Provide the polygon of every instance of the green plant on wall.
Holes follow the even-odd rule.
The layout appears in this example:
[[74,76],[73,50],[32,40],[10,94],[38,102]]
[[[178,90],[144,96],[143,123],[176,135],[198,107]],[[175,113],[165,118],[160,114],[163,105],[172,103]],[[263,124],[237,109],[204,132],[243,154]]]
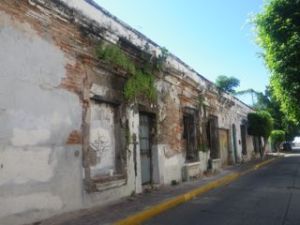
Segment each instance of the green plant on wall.
[[130,101],[132,101],[136,98],[138,98],[147,97],[149,101],[153,101],[156,99],[157,93],[156,95],[156,90],[154,86],[154,78],[152,75],[148,74],[145,73],[140,70],[137,70],[137,71],[134,75],[129,78],[125,85],[124,92],[125,98]]
[[197,101],[198,108],[201,109],[202,107],[203,106],[204,106],[205,99],[203,95],[199,94]]
[[205,144],[199,144],[198,149],[199,151],[206,152],[208,151],[208,146]]
[[[110,44],[105,44],[101,43],[96,46],[96,54],[97,58],[118,66],[124,70],[129,74],[129,77],[125,84],[124,91],[124,95],[126,99],[130,101],[134,101],[138,98],[146,98],[150,101],[155,101],[157,94],[154,84],[154,77],[152,74],[154,69],[150,59],[145,62],[144,64],[137,67],[133,61],[125,54],[119,46]],[[162,50],[162,55],[155,61],[162,63],[166,58],[166,52]]]
[[132,61],[117,45],[107,44],[105,45],[101,43],[96,46],[96,55],[98,59],[101,59],[107,62],[112,63],[120,67],[127,72],[132,75],[136,73],[135,65]]
[[160,48],[161,52],[161,54],[157,57],[155,65],[155,68],[160,71],[162,70],[163,66],[164,65],[166,61],[168,56],[169,56],[169,52],[165,47],[161,47],[163,48]]
[[144,51],[142,52],[141,57],[144,61],[143,70],[146,72],[152,71],[150,72],[157,71],[162,71],[163,66],[166,62],[167,59],[169,55],[169,52],[165,47],[161,47],[160,50],[161,53],[156,57],[155,57],[151,54],[147,53],[150,51],[150,47],[148,43],[146,43],[144,47]]

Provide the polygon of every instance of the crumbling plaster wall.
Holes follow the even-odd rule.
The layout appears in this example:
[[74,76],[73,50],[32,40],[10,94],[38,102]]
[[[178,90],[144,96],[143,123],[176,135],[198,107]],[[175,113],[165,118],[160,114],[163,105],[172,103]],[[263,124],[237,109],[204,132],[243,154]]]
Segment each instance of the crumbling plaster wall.
[[194,82],[185,80],[183,78],[177,71],[170,74],[164,74],[163,78],[158,80],[156,84],[159,95],[158,100],[158,107],[159,111],[158,116],[158,151],[161,156],[161,176],[161,183],[170,184],[173,180],[182,181],[182,168],[186,160],[186,144],[183,138],[183,111],[185,107],[192,108],[196,110],[198,106],[197,103],[198,91],[195,87]]
[[[246,120],[247,122],[247,115],[248,113],[253,111],[253,110],[243,105],[236,101],[234,105],[228,109],[228,108],[224,110],[221,110],[220,117],[221,127],[223,127],[229,130],[230,142],[230,146],[232,153],[233,153],[233,141],[232,132],[233,134],[232,128],[232,124],[234,124],[236,128],[236,135],[237,153],[238,153],[237,157],[239,162],[243,161],[247,161],[251,159],[252,155],[253,155],[254,149],[252,141],[252,137],[248,135],[246,135],[246,147],[247,153],[245,156],[242,152],[242,146],[241,127],[240,127]],[[234,160],[234,154],[233,154],[232,155],[232,160]]]
[[[33,218],[39,213],[38,217],[43,216],[49,216],[51,212],[75,208],[81,203],[81,189],[80,184],[82,177],[80,165],[81,161],[81,149],[77,139],[70,134],[80,133],[81,119],[81,104],[78,95],[59,87],[66,73],[65,65],[74,63],[66,58],[61,50],[52,43],[41,38],[29,23],[20,22],[0,9],[0,43],[1,47],[0,58],[0,74],[1,78],[0,87],[0,104],[1,108],[0,117],[0,166],[0,221],[4,224],[17,224],[26,222],[21,219],[23,214],[30,212]],[[70,144],[65,144],[70,140]]]
[[[141,192],[141,185],[136,180],[133,167],[128,167],[127,181],[121,187],[91,194],[87,193],[84,181],[86,177],[84,171],[82,157],[84,129],[88,122],[86,116],[89,103],[89,84],[86,78],[96,71],[87,69],[94,66],[89,40],[82,36],[80,29],[66,17],[57,13],[58,9],[49,8],[34,4],[33,1],[0,1],[0,74],[1,78],[0,87],[0,187],[0,218],[1,224],[14,225],[32,222],[63,212],[95,205],[104,204],[135,192]],[[137,133],[138,118],[129,107],[127,114],[129,119],[129,130],[133,133]],[[133,165],[133,144],[129,144],[128,149],[128,164]]]
[[[195,107],[197,104],[192,92],[196,90],[198,92],[215,89],[211,83],[175,56],[170,54],[166,62],[167,70],[176,71],[177,80],[174,80],[174,76],[167,76],[164,80],[171,84],[172,99],[175,103],[170,106],[165,110],[160,111],[160,115],[167,111],[180,111],[185,105]],[[119,20],[100,7],[96,8],[86,1],[63,0],[68,6],[77,10],[100,24],[111,32],[106,33],[106,38],[113,42],[117,41],[119,37],[124,37],[136,46],[143,49],[147,42],[149,48],[149,52],[154,53],[156,56],[160,54],[161,50],[158,45],[137,31],[133,29],[123,22]],[[179,137],[182,130],[179,124],[164,128],[169,133],[177,132],[177,136],[167,141],[165,136],[164,141],[160,142],[165,147],[157,149],[165,149],[163,151],[159,150],[159,154],[163,154],[166,155],[167,160],[177,154],[181,154],[183,158],[185,157],[183,151],[183,144]],[[224,97],[234,102],[247,110],[252,111],[249,108],[241,103],[236,99],[225,93],[223,93]],[[180,84],[185,82],[188,79],[193,85],[185,88]],[[179,121],[180,113],[175,113],[174,117],[170,120]],[[213,106],[216,110],[223,108],[221,107]],[[238,152],[241,152],[241,146],[238,145]],[[179,100],[180,107],[176,106],[176,104]],[[216,104],[219,105],[218,100],[215,100]],[[237,129],[237,135],[241,134]],[[239,124],[237,124],[236,128],[239,128]],[[165,131],[160,133],[165,135]],[[230,129],[231,125],[226,128]],[[218,92],[216,89],[214,92]],[[168,96],[164,97],[168,98]]]
[[227,129],[229,132],[229,139],[230,139],[229,143],[232,159],[233,162],[234,160],[233,147],[233,136],[232,125],[234,124],[236,128],[236,137],[237,151],[237,155],[238,161],[242,161],[243,160],[245,161],[250,160],[254,150],[252,142],[252,137],[246,134],[246,138],[247,154],[245,155],[242,154],[242,142],[241,131],[240,127],[247,119],[247,115],[248,113],[253,111],[253,110],[243,105],[238,101],[234,101],[235,103],[236,104],[230,106],[230,107],[223,105],[220,109],[218,114],[219,122],[219,127],[222,128]]
[[[134,192],[138,193],[142,191],[141,180],[141,170],[138,139],[139,114],[133,105],[126,109],[130,139],[127,151],[126,183],[117,188],[108,189],[104,191],[88,193],[83,181],[87,179],[88,162],[84,153],[87,149],[89,136],[88,130],[91,116],[90,105],[90,94],[94,92],[112,99],[118,97],[115,93],[121,86],[111,87],[106,82],[117,84],[111,80],[102,79],[101,76],[112,76],[111,72],[100,70],[93,56],[94,44],[89,37],[100,31],[99,24],[105,28],[99,35],[115,43],[119,37],[124,37],[141,48],[150,42],[150,52],[160,53],[160,47],[146,37],[102,11],[95,8],[83,0],[62,0],[71,8],[66,11],[65,6],[56,1],[33,0],[27,1],[12,1],[4,0],[0,5],[0,46],[7,50],[0,53],[0,62],[1,78],[4,82],[0,84],[0,119],[2,126],[0,130],[1,149],[0,156],[0,194],[1,202],[5,202],[5,208],[0,206],[0,219],[7,224],[17,224],[34,221],[62,212],[109,202]],[[154,179],[159,183],[169,183],[173,180],[181,181],[181,169],[185,162],[185,147],[182,138],[183,127],[182,112],[183,107],[197,108],[199,94],[210,88],[211,84],[175,56],[171,55],[167,59],[166,70],[173,72],[164,75],[163,79],[157,80],[156,85],[159,92],[158,105],[158,143],[153,147],[157,165]],[[230,116],[231,120],[225,117],[223,126],[230,128],[231,123],[238,119]],[[222,116],[221,108],[216,98],[213,104],[217,112]],[[236,100],[225,93],[225,97],[239,104]],[[80,10],[85,16],[71,9]],[[247,112],[248,107],[243,106]],[[90,17],[91,21],[84,16]],[[54,7],[56,3],[59,7]]]
[[[162,156],[161,165],[164,169],[162,173],[163,183],[169,183],[173,180],[181,181],[182,177],[182,168],[186,162],[186,147],[183,138],[183,108],[188,107],[199,111],[199,127],[197,127],[201,139],[206,137],[202,135],[204,131],[200,124],[206,123],[208,115],[215,115],[218,119],[218,124],[219,128],[228,130],[229,137],[229,163],[234,162],[234,156],[232,130],[232,125],[235,124],[236,128],[237,157],[238,161],[249,160],[253,151],[252,138],[247,135],[247,156],[242,156],[241,135],[240,126],[247,117],[247,113],[252,110],[235,99],[231,96],[225,93],[221,93],[213,87],[208,84],[201,86],[191,79],[186,78],[186,77],[173,69],[173,73],[165,75],[162,79],[157,82],[157,88],[160,94],[158,102],[159,116],[159,127],[158,131],[159,141],[159,151]],[[207,160],[209,157],[210,152],[199,152],[199,158],[202,171],[205,171],[207,167]],[[199,105],[199,96],[201,96],[208,105],[206,108],[206,115],[203,114],[203,105]]]

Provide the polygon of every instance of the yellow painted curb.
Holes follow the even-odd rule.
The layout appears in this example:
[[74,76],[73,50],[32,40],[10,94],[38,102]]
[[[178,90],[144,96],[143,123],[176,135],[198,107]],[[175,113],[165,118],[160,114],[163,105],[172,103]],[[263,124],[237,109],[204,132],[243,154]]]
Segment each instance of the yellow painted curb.
[[259,163],[254,166],[254,170],[256,170],[274,161],[276,159],[274,158],[270,159],[269,159],[260,163]]
[[229,183],[237,179],[240,175],[239,173],[232,173],[228,175],[215,181],[211,182],[191,191],[171,199],[163,202],[150,208],[138,213],[128,217],[113,224],[116,225],[137,225],[146,220],[151,218],[156,215],[161,213],[171,208],[188,201],[209,191],[216,188]]
[[143,222],[169,209],[188,201],[209,191],[221,186],[228,184],[237,179],[241,176],[246,174],[254,170],[256,170],[276,160],[273,158],[257,164],[250,169],[246,171],[241,173],[237,172],[234,172],[217,180],[213,181],[191,191],[160,203],[149,208],[143,211],[139,212],[124,219],[118,221],[113,225],[139,225]]

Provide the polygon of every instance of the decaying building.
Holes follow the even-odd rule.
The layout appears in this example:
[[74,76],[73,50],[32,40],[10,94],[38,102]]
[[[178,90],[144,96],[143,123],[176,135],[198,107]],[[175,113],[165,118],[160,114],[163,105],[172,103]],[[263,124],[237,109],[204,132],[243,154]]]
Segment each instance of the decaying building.
[[224,166],[251,159],[253,152],[252,138],[246,134],[247,114],[253,110],[232,96],[217,89],[214,85],[175,56],[167,52],[145,36],[117,19],[91,1],[77,0],[1,0],[0,5],[0,143],[0,224],[19,224],[36,221],[59,213],[108,203],[124,196],[142,192],[143,185],[152,184],[162,185],[191,179],[200,176],[207,170],[217,170]]

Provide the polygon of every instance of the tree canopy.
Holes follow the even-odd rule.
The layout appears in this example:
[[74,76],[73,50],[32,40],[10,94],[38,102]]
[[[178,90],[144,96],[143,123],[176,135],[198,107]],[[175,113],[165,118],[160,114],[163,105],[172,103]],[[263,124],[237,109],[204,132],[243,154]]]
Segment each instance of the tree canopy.
[[274,129],[281,130],[285,131],[285,136],[286,140],[291,141],[295,136],[299,134],[299,124],[292,120],[284,113],[280,110],[280,105],[278,101],[274,97],[272,89],[269,87],[267,87],[264,93],[258,92],[256,94],[257,101],[256,102],[253,106],[257,111],[266,111],[270,113],[273,119],[273,123]]
[[232,77],[224,76],[226,75],[221,75],[219,76],[218,76],[215,83],[217,87],[223,90],[224,91],[231,93],[235,93],[235,88],[239,86],[240,82],[239,79],[236,78],[231,76]]
[[279,152],[279,147],[280,143],[282,143],[285,139],[285,132],[282,130],[273,130],[271,133],[271,138],[272,144],[277,152],[278,150]]
[[256,16],[255,21],[259,45],[263,48],[263,54],[265,62],[271,73],[271,86],[274,95],[280,104],[282,110],[290,120],[299,121],[300,119],[300,48],[300,0],[269,0],[265,6],[263,12]]
[[268,141],[268,139],[272,131],[273,127],[273,120],[269,112],[264,111],[260,111],[258,112],[249,113],[247,117],[248,117],[248,134],[257,137],[259,137],[259,142],[261,143],[261,139],[260,137],[263,137],[264,141],[263,149],[259,149],[262,158],[263,158],[266,148]]
[[269,137],[273,128],[273,121],[271,116],[270,113],[269,113],[265,111],[261,111],[259,112],[249,113],[248,116],[248,134],[255,136],[262,137],[266,139]]

